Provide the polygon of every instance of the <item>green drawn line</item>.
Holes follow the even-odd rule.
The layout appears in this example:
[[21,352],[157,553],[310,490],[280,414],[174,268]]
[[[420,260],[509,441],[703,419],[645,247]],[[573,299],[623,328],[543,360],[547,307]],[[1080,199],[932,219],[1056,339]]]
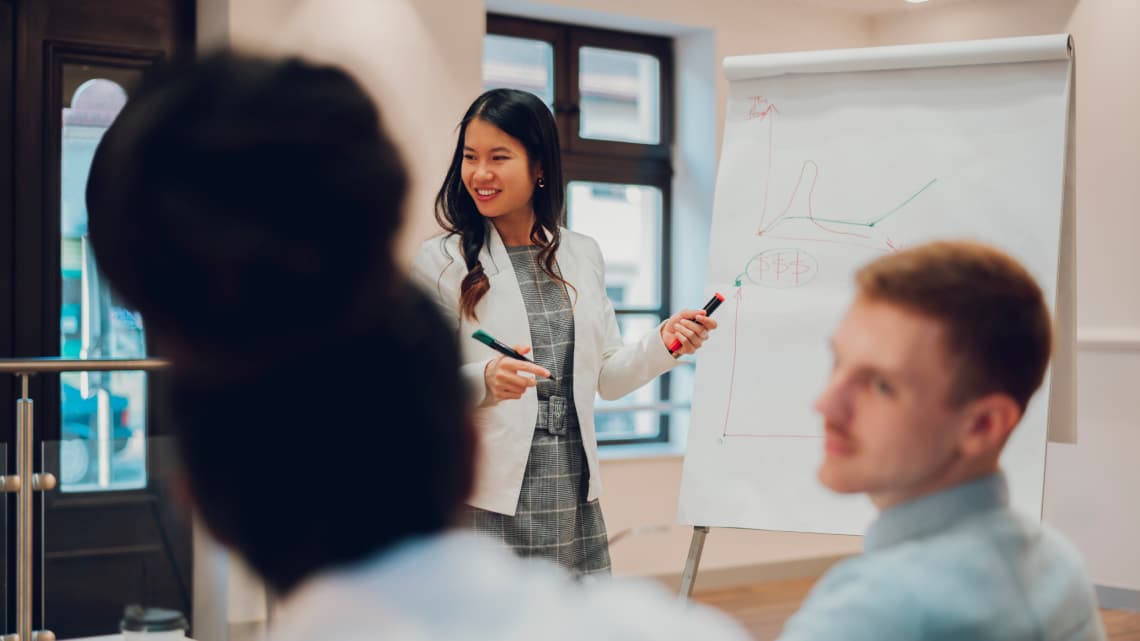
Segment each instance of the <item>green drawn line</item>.
[[914,194],[905,200],[897,206],[870,223],[869,226],[873,227],[873,226],[895,213],[933,185],[938,179],[934,178]]
[[794,220],[798,219],[809,220],[813,220],[817,222],[823,222],[846,225],[864,227],[871,227],[878,221],[867,222],[846,220],[832,219],[810,216],[790,216],[781,220]]
[[870,221],[859,221],[832,219],[810,216],[792,216],[781,219],[781,221],[798,219],[807,220],[812,220],[819,222],[873,228],[874,226],[900,210],[937,182],[937,178],[934,178],[924,186],[895,207],[883,214],[877,218]]

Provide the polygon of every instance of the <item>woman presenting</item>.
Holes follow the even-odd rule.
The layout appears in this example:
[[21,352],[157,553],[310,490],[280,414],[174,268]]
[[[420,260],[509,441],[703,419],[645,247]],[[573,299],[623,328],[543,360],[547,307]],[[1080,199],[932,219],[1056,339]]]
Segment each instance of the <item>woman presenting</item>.
[[[598,502],[601,489],[593,411],[596,393],[606,400],[623,397],[677,364],[668,346],[680,341],[679,354],[694,353],[717,324],[701,310],[681,310],[634,344],[624,345],[604,283],[604,262],[596,241],[559,226],[565,201],[557,128],[549,108],[532,93],[497,88],[477,97],[463,118],[453,159],[436,200],[436,218],[446,233],[424,242],[415,259],[412,273],[459,328],[464,376],[474,392],[480,445],[477,479],[462,526],[503,541],[522,556],[546,557],[579,575],[610,573],[606,530]],[[534,362],[505,357],[469,337],[478,328],[512,346],[521,354],[533,353]]]

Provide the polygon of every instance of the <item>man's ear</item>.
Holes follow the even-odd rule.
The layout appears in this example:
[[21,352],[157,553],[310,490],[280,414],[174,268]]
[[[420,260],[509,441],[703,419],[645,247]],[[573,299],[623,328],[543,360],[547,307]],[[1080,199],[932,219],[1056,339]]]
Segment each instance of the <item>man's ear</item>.
[[994,393],[972,401],[966,410],[966,428],[960,439],[959,449],[964,458],[972,458],[989,454],[998,455],[1021,418],[1021,410],[1017,402],[1006,393]]

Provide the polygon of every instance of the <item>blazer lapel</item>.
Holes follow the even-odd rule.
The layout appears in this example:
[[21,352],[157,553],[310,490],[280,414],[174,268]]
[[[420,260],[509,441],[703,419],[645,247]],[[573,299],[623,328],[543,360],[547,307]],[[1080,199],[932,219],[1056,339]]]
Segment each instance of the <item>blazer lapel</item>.
[[486,332],[508,344],[531,344],[531,336],[527,312],[519,284],[510,259],[502,240],[494,226],[488,220],[486,239],[480,259],[490,281],[490,289],[486,298],[487,302],[486,311],[479,316]]
[[[485,273],[490,277],[497,275],[504,268],[510,268],[509,256],[506,254],[505,247],[496,229],[489,221],[485,221],[485,241],[479,257]],[[504,265],[502,261],[507,261]]]
[[[589,338],[595,334],[587,327],[598,312],[593,306],[591,296],[583,297],[582,292],[588,291],[595,276],[587,260],[578,253],[579,247],[575,245],[573,237],[563,227],[561,238],[561,245],[557,253],[557,264],[563,278],[574,287],[565,288],[572,302],[574,345],[573,355],[574,387],[574,400],[579,412],[592,405],[594,392],[591,386],[592,376],[580,375],[596,366],[594,354],[597,349],[597,344]],[[580,413],[579,423],[586,425]]]

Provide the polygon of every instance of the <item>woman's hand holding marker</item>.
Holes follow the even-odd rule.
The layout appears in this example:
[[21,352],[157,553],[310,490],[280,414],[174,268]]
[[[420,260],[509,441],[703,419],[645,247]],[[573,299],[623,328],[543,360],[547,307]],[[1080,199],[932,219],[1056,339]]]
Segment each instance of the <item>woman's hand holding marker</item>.
[[661,338],[675,359],[682,354],[693,354],[709,336],[709,332],[717,327],[717,322],[708,316],[725,300],[722,294],[716,293],[701,310],[682,310],[668,319],[663,325],[661,331]]

